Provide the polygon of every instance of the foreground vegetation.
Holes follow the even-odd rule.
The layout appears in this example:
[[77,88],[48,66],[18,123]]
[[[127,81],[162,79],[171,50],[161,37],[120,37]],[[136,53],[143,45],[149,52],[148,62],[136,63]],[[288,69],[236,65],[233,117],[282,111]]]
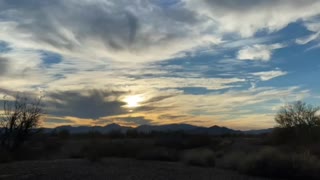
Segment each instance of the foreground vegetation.
[[152,160],[161,161],[178,162],[193,166],[210,167],[232,170],[244,174],[263,177],[300,179],[303,177],[310,179],[318,179],[320,176],[320,148],[317,143],[304,146],[294,146],[287,144],[278,145],[277,141],[273,141],[273,135],[248,136],[242,135],[218,137],[212,137],[204,135],[187,135],[178,133],[166,134],[142,135],[132,137],[128,135],[115,137],[114,135],[92,133],[77,135],[68,135],[64,132],[53,134],[39,134],[28,141],[18,150],[9,153],[1,152],[1,158],[2,162],[29,160],[81,159],[85,159],[95,163],[100,163],[105,158],[117,157],[126,158],[131,158],[139,160]]
[[[4,163],[13,161],[30,160],[82,159],[86,159],[95,163],[99,163],[103,158],[110,157],[132,158],[140,160],[150,160],[178,162],[193,166],[212,167],[231,170],[244,174],[263,177],[299,179],[303,178],[312,179],[320,179],[320,119],[318,115],[319,108],[301,102],[298,102],[281,107],[275,119],[278,125],[272,133],[259,135],[246,135],[242,134],[221,136],[197,135],[192,135],[181,132],[161,133],[157,132],[147,133],[140,133],[136,131],[129,131],[125,134],[118,132],[103,134],[94,131],[83,134],[71,134],[67,131],[63,130],[57,132],[32,134],[33,130],[30,126],[24,129],[28,138],[16,138],[24,124],[24,120],[38,122],[41,110],[33,111],[40,106],[27,105],[23,107],[20,114],[14,113],[8,113],[5,122],[15,119],[15,126],[9,131],[6,126],[2,128],[6,134],[2,138],[6,142],[1,147],[0,158],[0,162]],[[36,112],[37,116],[31,116],[26,113]],[[10,144],[19,144],[13,146]]]

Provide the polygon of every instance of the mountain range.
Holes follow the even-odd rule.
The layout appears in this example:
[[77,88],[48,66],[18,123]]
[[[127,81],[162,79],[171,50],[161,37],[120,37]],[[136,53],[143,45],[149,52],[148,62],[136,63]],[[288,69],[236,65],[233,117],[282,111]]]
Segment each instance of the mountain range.
[[208,127],[203,127],[195,126],[187,124],[179,124],[157,125],[142,125],[134,128],[134,127],[121,126],[117,124],[111,124],[104,126],[76,126],[78,127],[70,126],[61,126],[51,129],[48,128],[44,131],[49,132],[55,130],[57,131],[66,130],[72,134],[83,133],[94,131],[102,133],[119,132],[125,133],[129,130],[135,130],[142,133],[159,132],[174,132],[178,131],[183,132],[190,134],[204,134],[213,135],[236,134],[259,134],[270,133],[272,130],[272,128],[268,129],[254,130],[244,131],[236,130],[225,127],[216,126]]

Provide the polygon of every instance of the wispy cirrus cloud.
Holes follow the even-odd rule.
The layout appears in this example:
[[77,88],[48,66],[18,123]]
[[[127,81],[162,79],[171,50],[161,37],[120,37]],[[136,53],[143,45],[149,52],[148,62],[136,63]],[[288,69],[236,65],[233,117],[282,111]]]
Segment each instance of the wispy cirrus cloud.
[[287,74],[287,72],[278,70],[274,70],[270,71],[260,72],[252,73],[252,75],[257,76],[263,81],[267,81],[277,77],[282,76]]
[[[219,32],[223,32],[236,33],[244,37],[248,37],[252,36],[259,31],[263,31],[272,32],[277,31],[285,27],[290,23],[311,18],[319,13],[320,2],[315,0],[308,0],[304,1],[294,0],[274,0],[270,1],[258,0],[245,0],[241,1],[227,0],[223,1],[215,0],[203,0],[199,1],[187,0],[187,5],[189,8],[199,12],[203,15],[209,17],[217,23]],[[281,18],[279,18],[279,12],[281,12]]]
[[315,44],[308,48],[309,50],[312,49],[320,47],[320,42],[319,44],[320,36],[320,23],[319,18],[316,18],[312,20],[305,23],[305,27],[308,28],[306,29],[312,32],[311,34],[304,37],[301,37],[296,39],[296,43],[300,45],[304,45],[308,44],[312,42],[315,42]]
[[284,45],[280,44],[264,45],[256,44],[256,45],[245,47],[238,51],[237,58],[240,60],[252,60],[269,61],[271,58],[273,50],[279,49],[284,47]]
[[[292,73],[295,77],[299,77],[298,71],[290,70],[300,62],[294,58],[299,49],[292,49],[291,39],[286,39],[287,28],[293,24],[307,31],[301,36],[297,32],[293,38],[303,49],[307,45],[315,46],[319,37],[319,29],[316,16],[320,14],[320,2],[315,0],[277,0],[267,1],[259,0],[227,1],[210,0],[182,0],[170,1],[146,0],[136,1],[72,0],[66,1],[36,0],[32,1],[0,0],[0,93],[14,95],[14,91],[24,91],[33,94],[40,92],[46,94],[50,109],[49,120],[45,122],[48,126],[63,125],[91,125],[97,123],[106,124],[111,122],[133,125],[148,123],[152,124],[179,123],[187,122],[202,125],[220,124],[243,128],[247,126],[257,127],[255,118],[259,117],[265,126],[272,124],[270,116],[273,112],[271,107],[279,106],[283,99],[300,99],[307,96],[313,87],[301,86],[302,82],[283,81]],[[124,98],[138,94],[144,98],[137,108],[126,109]],[[275,78],[281,77],[278,82],[271,81]],[[318,54],[303,59],[318,57]],[[281,53],[273,53],[282,48]],[[311,72],[309,68],[303,72]],[[254,83],[254,88],[249,87]]]

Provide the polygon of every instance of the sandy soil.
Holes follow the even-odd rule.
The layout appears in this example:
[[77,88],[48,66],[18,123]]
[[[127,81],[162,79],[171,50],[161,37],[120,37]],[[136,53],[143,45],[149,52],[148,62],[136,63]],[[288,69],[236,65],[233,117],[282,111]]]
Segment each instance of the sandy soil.
[[112,158],[110,159],[105,159],[100,162],[95,163],[80,159],[47,161],[34,161],[18,162],[6,164],[0,164],[0,179],[28,179],[54,180],[87,179],[123,180],[199,180],[253,180],[264,180],[261,178],[251,177],[240,175],[236,173],[212,168],[206,168],[189,166],[179,163],[175,163],[152,161],[141,161],[129,159],[120,159]]

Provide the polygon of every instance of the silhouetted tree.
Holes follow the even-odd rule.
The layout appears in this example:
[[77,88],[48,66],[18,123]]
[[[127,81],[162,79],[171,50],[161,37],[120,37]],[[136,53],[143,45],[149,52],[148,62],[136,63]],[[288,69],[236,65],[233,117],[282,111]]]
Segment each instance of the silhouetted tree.
[[291,104],[286,105],[280,108],[280,109],[275,118],[275,120],[279,126],[281,128],[302,127],[315,127],[320,126],[320,115],[317,114],[320,109],[319,107],[313,106],[300,101],[298,101]]
[[3,112],[0,119],[0,139],[1,147],[7,150],[12,151],[16,149],[30,136],[37,132],[36,128],[40,126],[40,120],[43,115],[43,110],[41,104],[42,97],[34,99],[30,99],[24,96],[17,95],[13,100],[8,100],[6,96],[4,97],[3,106]]

